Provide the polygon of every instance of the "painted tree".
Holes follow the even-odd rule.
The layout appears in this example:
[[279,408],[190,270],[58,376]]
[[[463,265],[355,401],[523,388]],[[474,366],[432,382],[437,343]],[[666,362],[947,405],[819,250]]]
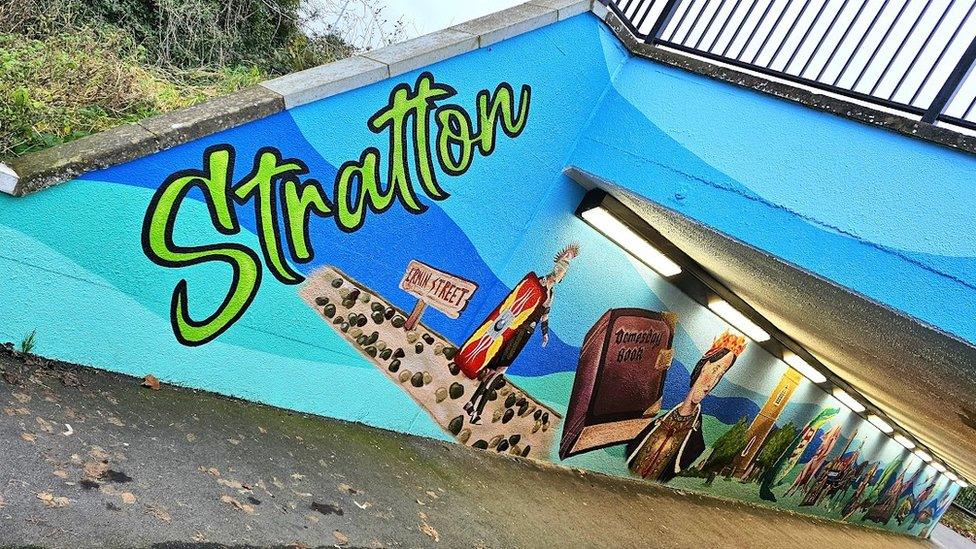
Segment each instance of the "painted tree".
[[701,471],[709,476],[706,484],[711,484],[717,474],[727,467],[731,468],[732,461],[745,447],[748,428],[747,418],[744,416],[727,431],[714,442],[711,453],[701,467]]
[[798,432],[798,428],[791,422],[769,435],[756,457],[752,477],[757,478],[766,470],[773,465],[780,456],[784,453],[791,442],[796,436]]

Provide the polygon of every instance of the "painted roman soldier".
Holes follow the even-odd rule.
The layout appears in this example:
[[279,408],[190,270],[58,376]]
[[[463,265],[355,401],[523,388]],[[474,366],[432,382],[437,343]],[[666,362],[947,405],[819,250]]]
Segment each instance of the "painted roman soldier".
[[529,273],[468,339],[457,354],[456,363],[466,375],[478,379],[479,383],[470,400],[464,407],[472,424],[478,424],[483,410],[492,390],[503,383],[496,383],[522,351],[537,328],[541,326],[542,346],[547,346],[549,338],[548,322],[556,285],[564,279],[571,262],[579,253],[579,245],[571,244],[559,252],[555,257],[552,271],[539,279],[534,273]]
[[726,332],[715,340],[710,348],[698,362],[691,375],[690,389],[684,400],[671,410],[648,425],[627,447],[627,464],[632,472],[644,478],[667,482],[698,459],[706,448],[702,433],[701,402],[712,391],[745,348],[746,338]]

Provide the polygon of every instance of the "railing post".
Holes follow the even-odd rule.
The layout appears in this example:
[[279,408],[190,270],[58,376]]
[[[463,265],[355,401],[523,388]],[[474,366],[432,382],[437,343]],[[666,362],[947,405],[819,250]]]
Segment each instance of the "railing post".
[[935,123],[952,101],[958,91],[976,65],[976,38],[966,50],[923,116],[921,120],[930,124]]
[[666,4],[660,15],[649,32],[645,41],[650,44],[656,43],[676,12],[682,0],[667,0]]

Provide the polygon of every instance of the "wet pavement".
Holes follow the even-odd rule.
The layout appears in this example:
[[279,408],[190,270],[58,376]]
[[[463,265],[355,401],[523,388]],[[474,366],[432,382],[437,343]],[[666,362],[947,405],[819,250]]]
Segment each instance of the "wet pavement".
[[214,547],[226,545],[324,547],[644,547],[933,547],[931,543],[893,534],[676,491],[646,483],[571,470],[520,458],[277,409],[164,384],[158,391],[139,386],[141,380],[96,370],[35,360],[24,361],[0,350],[0,499],[0,547],[30,545],[49,547]]

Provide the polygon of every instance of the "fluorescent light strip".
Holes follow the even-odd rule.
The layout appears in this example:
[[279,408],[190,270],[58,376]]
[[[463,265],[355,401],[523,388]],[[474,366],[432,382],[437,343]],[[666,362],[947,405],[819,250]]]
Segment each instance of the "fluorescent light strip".
[[820,384],[826,382],[827,378],[818,370],[796,354],[790,351],[785,351],[783,360],[791,367],[806,377],[812,382],[816,384]]
[[961,488],[965,488],[969,487],[969,485],[965,480],[961,479],[960,478],[957,482],[957,483]]
[[914,452],[915,455],[924,462],[931,462],[932,458],[930,454],[921,449],[916,449]]
[[582,212],[583,219],[605,235],[619,246],[662,276],[667,277],[674,276],[682,272],[680,266],[675,263],[605,209],[601,207],[596,207]]
[[908,450],[912,450],[916,447],[915,443],[903,435],[899,433],[893,437],[896,442]]
[[872,414],[868,416],[868,421],[884,433],[888,434],[892,433],[894,429],[890,424],[880,417],[876,415]]
[[757,342],[764,342],[770,340],[770,335],[760,327],[752,322],[740,312],[725,301],[720,299],[713,299],[707,304],[710,309],[751,339]]
[[950,471],[947,471],[945,474],[947,478],[948,478],[952,481],[957,481],[958,479],[957,475]]
[[938,462],[933,462],[931,463],[931,467],[937,471],[941,473],[945,472],[946,470],[945,466]]
[[865,406],[852,396],[842,389],[838,387],[835,387],[832,392],[834,397],[843,404],[855,412],[858,413],[865,411]]

